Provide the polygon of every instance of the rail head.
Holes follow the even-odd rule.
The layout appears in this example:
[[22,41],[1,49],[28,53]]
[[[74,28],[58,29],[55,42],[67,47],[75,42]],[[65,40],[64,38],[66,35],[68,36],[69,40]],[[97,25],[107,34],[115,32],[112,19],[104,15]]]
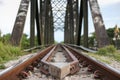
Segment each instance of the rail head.
[[96,53],[97,51],[96,50],[92,50],[88,48],[85,47],[72,44],[66,44],[69,46],[80,49],[86,52]]

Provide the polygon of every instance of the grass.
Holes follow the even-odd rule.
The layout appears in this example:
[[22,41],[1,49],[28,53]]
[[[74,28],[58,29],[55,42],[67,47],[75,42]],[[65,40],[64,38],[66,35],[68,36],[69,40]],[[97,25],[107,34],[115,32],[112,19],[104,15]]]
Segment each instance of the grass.
[[[18,56],[23,56],[21,55],[29,54],[29,52],[23,52],[20,47],[16,47],[9,44],[3,44],[1,41],[0,43],[0,69],[4,69],[5,68],[4,63],[9,62],[7,61],[13,60],[18,58]],[[31,50],[31,54],[32,53],[36,52],[36,48],[35,50]],[[44,49],[43,45],[41,48],[42,49]]]
[[120,62],[120,52],[116,50],[117,49],[113,46],[112,45],[108,46],[101,48],[95,53],[89,53],[88,55],[95,58],[100,61],[110,64],[112,61],[116,61]]
[[109,62],[113,59],[111,58],[106,56],[100,55],[93,53],[89,53],[88,55],[95,58],[100,61],[103,62],[110,64],[112,62]]
[[117,52],[112,55],[114,56],[112,56],[115,60],[120,62],[120,52],[118,50]]
[[0,69],[5,69],[5,65],[4,64],[0,64]]
[[1,41],[0,43],[0,68],[4,68],[4,67],[3,63],[7,62],[7,61],[15,59],[19,56],[24,54],[26,53],[23,53],[19,47],[15,47],[10,45],[11,44],[3,44]]

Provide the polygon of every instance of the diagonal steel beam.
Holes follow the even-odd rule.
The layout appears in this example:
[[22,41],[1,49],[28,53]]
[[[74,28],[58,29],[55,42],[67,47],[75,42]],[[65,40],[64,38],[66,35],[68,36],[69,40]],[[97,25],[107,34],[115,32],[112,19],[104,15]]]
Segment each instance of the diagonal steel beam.
[[97,0],[89,0],[90,7],[92,15],[94,25],[96,34],[96,38],[98,42],[98,46],[101,47],[103,47],[110,44],[109,41],[108,36],[106,32],[105,27],[102,16],[100,10]]
[[22,37],[24,26],[27,14],[28,10],[29,2],[31,1],[27,0],[21,0],[20,7],[19,8],[15,22],[12,33],[10,40],[10,43],[15,46],[18,46],[20,43],[20,41]]

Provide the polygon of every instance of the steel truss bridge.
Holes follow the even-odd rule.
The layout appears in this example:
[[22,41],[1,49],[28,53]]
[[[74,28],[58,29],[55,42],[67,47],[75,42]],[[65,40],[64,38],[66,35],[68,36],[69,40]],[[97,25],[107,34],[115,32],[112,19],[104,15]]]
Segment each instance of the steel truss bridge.
[[99,47],[101,47],[105,46],[109,44],[108,36],[106,32],[105,27],[98,3],[98,1],[96,0],[21,0],[20,6],[18,11],[13,29],[10,41],[11,43],[12,44],[16,46],[20,45],[20,43],[22,36],[26,19],[27,14],[29,6],[30,6],[30,46],[33,47],[35,42],[35,27],[36,27],[38,43],[40,45],[54,44],[54,31],[59,30],[65,31],[64,32],[64,43],[81,45],[80,39],[81,41],[81,32],[82,26],[84,30],[83,34],[84,38],[84,46],[87,47],[88,47],[88,7],[90,7],[90,9],[94,25],[96,37],[98,44]]

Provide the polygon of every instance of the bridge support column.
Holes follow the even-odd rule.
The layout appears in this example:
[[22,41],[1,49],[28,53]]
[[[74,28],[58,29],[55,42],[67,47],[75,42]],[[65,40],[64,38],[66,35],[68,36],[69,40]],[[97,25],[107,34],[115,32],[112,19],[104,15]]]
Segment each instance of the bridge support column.
[[110,44],[109,41],[109,39],[105,29],[105,27],[102,16],[100,12],[100,10],[97,0],[89,0],[90,6],[91,11],[94,25],[95,29],[96,37],[98,43],[98,47],[103,47]]
[[79,21],[78,25],[79,25],[77,29],[77,34],[76,32],[77,38],[77,45],[80,45],[81,43],[81,34],[82,26],[83,14],[83,0],[81,0],[80,8],[79,12],[80,10],[79,15]]
[[51,0],[45,0],[45,9],[44,7],[45,12],[45,16],[44,17],[45,21],[44,34],[44,44],[47,45],[45,44],[50,44],[54,43],[54,34],[53,21],[53,16],[52,11]]
[[49,6],[48,0],[44,0],[45,2],[44,8],[45,12],[44,21],[45,24],[44,29],[44,45],[48,44],[48,9],[49,11],[48,6],[49,8],[48,4]]
[[41,28],[40,23],[40,19],[38,6],[38,0],[36,0],[36,21],[37,33],[37,37],[38,45],[41,45],[41,29],[40,26]]
[[30,47],[33,47],[35,44],[35,21],[36,11],[36,7],[35,3],[36,5],[36,0],[31,0],[31,4],[30,15]]
[[[20,43],[22,36],[25,22],[27,14],[29,4],[29,0],[22,0],[20,4],[20,5],[17,15],[13,29],[12,34],[10,39],[10,43],[15,46],[19,46],[20,44]],[[25,4],[27,5],[24,5]]]
[[[68,32],[68,9],[66,8],[65,20],[64,33],[64,43],[68,43],[68,35],[69,37]],[[68,6],[67,5],[67,7],[68,7]]]
[[69,24],[70,28],[70,44],[74,44],[74,20],[73,15],[74,17],[73,12],[73,0],[68,0],[69,10],[69,22],[70,26]]
[[65,42],[70,44],[74,44],[74,22],[73,18],[74,20],[73,15],[73,4],[72,0],[68,0],[66,9],[65,22],[65,26],[64,30],[65,28],[64,32],[65,30],[64,34],[65,32],[65,36],[64,39],[65,37]]
[[74,26],[75,24],[74,29],[74,35],[75,33],[74,38],[74,43],[77,44],[77,38],[78,34],[76,33],[78,33],[79,21],[78,23],[79,19],[78,16],[79,18],[79,1],[77,0],[75,1],[74,2],[75,7],[73,7],[74,13]]
[[50,3],[50,44],[53,44],[54,42],[54,25],[53,16],[52,7]]
[[84,36],[83,43],[84,47],[88,47],[88,0],[83,0],[83,11],[84,23]]

